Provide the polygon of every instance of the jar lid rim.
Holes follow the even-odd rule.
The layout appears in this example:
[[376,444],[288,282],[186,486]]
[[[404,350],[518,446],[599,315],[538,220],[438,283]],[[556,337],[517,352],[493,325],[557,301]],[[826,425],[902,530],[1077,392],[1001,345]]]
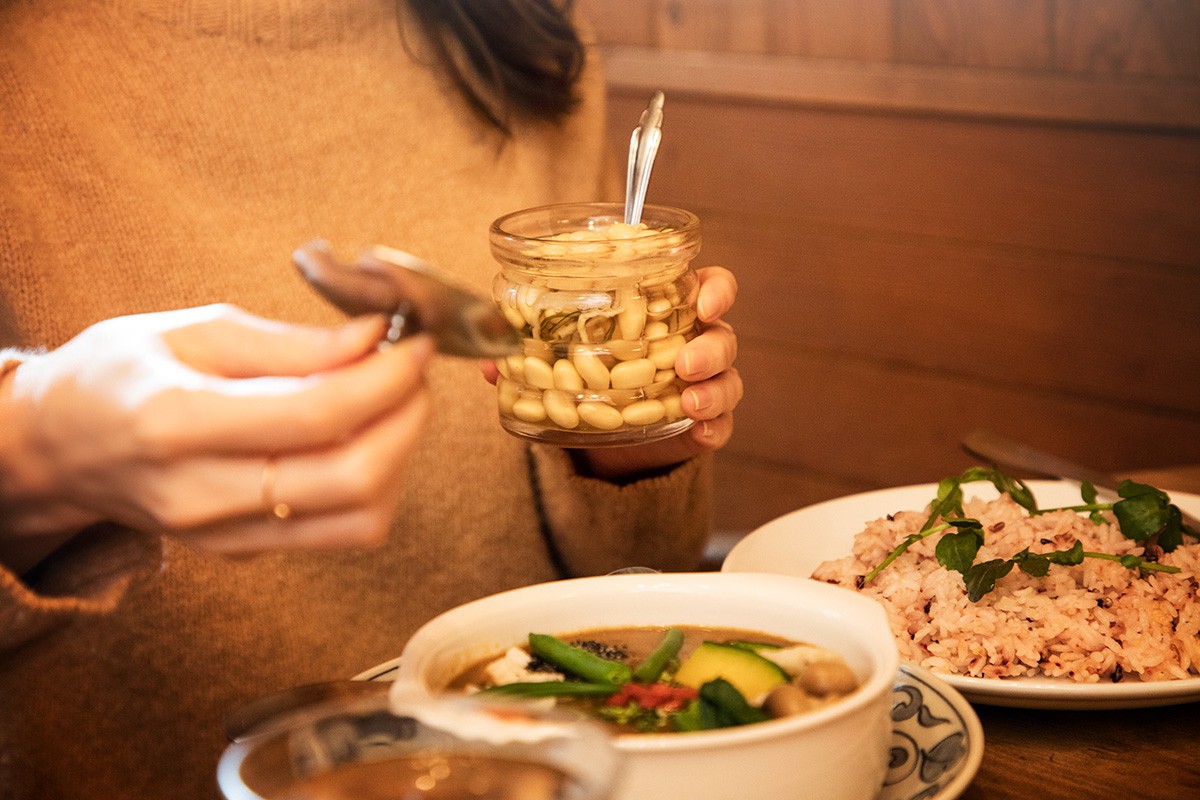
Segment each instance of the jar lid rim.
[[[489,232],[495,237],[511,241],[527,241],[532,242],[553,241],[563,244],[572,244],[550,238],[565,231],[590,230],[582,225],[537,235],[522,234],[507,229],[514,219],[543,217],[550,219],[556,218],[563,223],[576,220],[582,222],[588,219],[609,219],[613,222],[623,222],[624,205],[620,203],[567,203],[551,204],[523,209],[505,214],[493,221]],[[657,236],[692,234],[699,230],[700,220],[693,212],[674,207],[647,203],[643,210],[643,222],[659,220],[664,217],[676,217],[680,222],[670,225],[669,230],[663,230],[641,238],[652,239]],[[612,241],[603,236],[595,239],[576,240],[582,243],[593,243],[599,241]]]

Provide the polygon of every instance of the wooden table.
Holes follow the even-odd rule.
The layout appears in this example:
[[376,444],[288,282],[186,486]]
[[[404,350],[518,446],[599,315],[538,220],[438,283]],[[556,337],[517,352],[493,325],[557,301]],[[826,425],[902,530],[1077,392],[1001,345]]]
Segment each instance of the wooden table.
[[1200,702],[1178,706],[1112,711],[1063,711],[974,706],[984,727],[985,748],[983,762],[972,784],[961,796],[963,800],[1159,800],[1200,799]]

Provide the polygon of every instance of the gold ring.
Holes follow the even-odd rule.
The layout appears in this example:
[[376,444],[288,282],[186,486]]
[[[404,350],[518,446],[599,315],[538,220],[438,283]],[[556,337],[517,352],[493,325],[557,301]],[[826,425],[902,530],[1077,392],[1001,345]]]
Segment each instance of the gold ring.
[[273,457],[267,459],[264,465],[261,482],[262,503],[269,516],[280,521],[285,520],[291,515],[292,509],[287,503],[275,501],[274,492],[278,469],[275,459]]

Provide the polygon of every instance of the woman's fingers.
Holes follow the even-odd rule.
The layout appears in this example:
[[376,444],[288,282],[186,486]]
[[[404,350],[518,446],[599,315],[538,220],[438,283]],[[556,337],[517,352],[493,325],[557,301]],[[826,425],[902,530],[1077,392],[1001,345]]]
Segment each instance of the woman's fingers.
[[727,268],[711,266],[701,268],[696,270],[699,281],[699,290],[697,298],[697,316],[702,323],[712,322],[722,317],[733,305],[737,297],[738,289],[736,278]]
[[732,368],[708,380],[689,386],[682,394],[683,411],[688,417],[698,420],[711,420],[735,410],[743,395],[743,384],[738,371]]
[[692,382],[707,380],[731,367],[737,357],[737,339],[731,327],[723,321],[717,321],[709,324],[702,333],[685,344],[676,357],[675,369],[680,378]]
[[266,376],[303,376],[339,367],[361,358],[383,340],[388,323],[380,314],[357,318],[335,328],[328,328],[287,324],[254,316],[234,306],[214,305],[201,310],[210,311],[206,318],[192,324],[165,331],[163,337],[178,360],[200,372],[233,379]]
[[141,435],[148,449],[169,456],[198,452],[227,454],[295,451],[332,446],[384,413],[408,401],[423,385],[424,371],[433,353],[433,343],[428,337],[418,336],[335,370],[307,378],[287,377],[252,378],[234,381],[215,380],[199,391],[167,390],[148,401]]
[[372,425],[352,442],[331,451],[299,453],[277,457],[275,479],[271,493],[273,501],[286,503],[298,515],[368,504],[396,493],[402,484],[403,470],[425,427],[431,408],[429,396],[422,392],[403,407]]
[[140,486],[139,514],[131,518],[127,515],[121,521],[141,530],[175,534],[185,539],[205,539],[213,530],[232,531],[241,523],[272,518],[272,508],[282,503],[290,514],[287,521],[360,509],[389,518],[398,500],[405,465],[425,426],[430,410],[429,397],[422,392],[398,409],[367,427],[345,443],[330,449],[275,456],[185,458],[147,471]]

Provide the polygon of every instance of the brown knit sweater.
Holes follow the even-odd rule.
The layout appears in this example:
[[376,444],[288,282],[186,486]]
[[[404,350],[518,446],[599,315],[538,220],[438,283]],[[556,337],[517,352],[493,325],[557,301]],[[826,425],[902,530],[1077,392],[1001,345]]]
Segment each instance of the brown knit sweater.
[[[594,67],[585,75],[581,110],[565,125],[522,123],[506,143],[476,120],[445,79],[433,72],[414,33],[404,47],[392,0],[14,0],[0,3],[0,344],[55,347],[93,322],[114,315],[229,301],[262,315],[300,322],[332,323],[338,319],[297,277],[288,259],[293,247],[320,235],[342,248],[379,241],[419,253],[486,291],[496,268],[487,251],[486,225],[503,212],[540,203],[596,199],[608,177],[602,167],[602,85]],[[116,529],[87,530],[26,581],[0,569],[0,798],[214,798],[223,711],[261,693],[293,684],[352,675],[397,655],[414,628],[443,609],[491,592],[556,577],[553,549],[573,574],[593,574],[635,564],[682,570],[696,565],[708,523],[708,461],[691,461],[660,477],[622,486],[576,476],[562,451],[538,447],[533,453],[552,542],[540,532],[525,445],[499,429],[493,391],[472,361],[437,358],[430,371],[436,414],[407,473],[404,499],[390,540],[376,552],[284,553],[233,561]]]

